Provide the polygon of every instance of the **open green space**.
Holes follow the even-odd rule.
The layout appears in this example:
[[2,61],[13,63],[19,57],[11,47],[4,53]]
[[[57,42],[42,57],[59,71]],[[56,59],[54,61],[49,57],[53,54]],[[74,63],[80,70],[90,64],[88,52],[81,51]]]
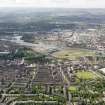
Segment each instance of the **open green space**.
[[95,79],[96,77],[97,76],[93,73],[89,71],[80,71],[76,73],[77,78],[87,80],[91,79]]
[[95,56],[95,52],[90,50],[77,48],[71,48],[69,49],[64,49],[64,50],[53,53],[53,56],[57,58],[64,59],[76,60],[77,59],[81,57],[90,56]]
[[68,91],[72,93],[73,91],[73,93],[76,92],[77,92],[78,88],[75,86],[70,86],[68,89]]

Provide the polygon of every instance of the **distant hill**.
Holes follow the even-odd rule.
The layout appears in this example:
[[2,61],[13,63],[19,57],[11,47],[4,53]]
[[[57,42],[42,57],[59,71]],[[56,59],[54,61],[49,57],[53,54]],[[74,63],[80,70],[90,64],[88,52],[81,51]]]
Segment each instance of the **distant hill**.
[[68,23],[72,22],[77,23],[75,22],[84,23],[98,23],[100,24],[105,23],[105,9],[59,9],[51,8],[47,9],[49,8],[42,9],[36,8],[38,9],[34,8],[18,8],[20,9],[16,8],[3,8],[1,9],[0,10],[0,23],[14,23],[25,24],[33,22],[43,21],[52,22],[56,22],[61,23],[59,22],[66,23],[64,22]]

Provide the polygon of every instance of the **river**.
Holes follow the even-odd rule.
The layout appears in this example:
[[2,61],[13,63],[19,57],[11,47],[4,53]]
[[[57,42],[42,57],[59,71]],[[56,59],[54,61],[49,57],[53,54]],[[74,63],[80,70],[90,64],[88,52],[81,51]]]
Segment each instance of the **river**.
[[57,46],[46,44],[40,41],[36,44],[28,42],[26,42],[20,38],[22,38],[22,36],[13,36],[12,38],[8,39],[2,39],[0,40],[5,40],[10,41],[14,43],[16,43],[20,45],[32,48],[34,51],[43,52],[48,52],[49,50],[53,50],[57,49]]

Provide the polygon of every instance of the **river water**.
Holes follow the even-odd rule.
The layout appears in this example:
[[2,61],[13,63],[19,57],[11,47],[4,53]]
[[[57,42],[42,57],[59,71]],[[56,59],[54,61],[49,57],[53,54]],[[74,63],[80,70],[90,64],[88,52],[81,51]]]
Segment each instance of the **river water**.
[[37,51],[41,52],[39,51],[44,52],[48,52],[49,50],[53,50],[57,48],[58,47],[54,45],[46,44],[44,43],[39,41],[37,44],[26,42],[20,38],[22,38],[22,36],[14,36],[10,39],[1,39],[4,40],[12,41],[10,42],[16,43],[20,45],[21,45],[32,48],[33,50]]

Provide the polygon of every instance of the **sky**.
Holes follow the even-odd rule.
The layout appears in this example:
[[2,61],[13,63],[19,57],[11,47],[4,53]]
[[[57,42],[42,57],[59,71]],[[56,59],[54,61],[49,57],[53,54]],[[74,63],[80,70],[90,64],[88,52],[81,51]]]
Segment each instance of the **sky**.
[[11,7],[15,7],[18,6],[27,7],[31,6],[38,7],[53,7],[58,8],[56,7],[61,8],[105,8],[105,0],[0,0],[0,7],[9,7],[7,6]]

